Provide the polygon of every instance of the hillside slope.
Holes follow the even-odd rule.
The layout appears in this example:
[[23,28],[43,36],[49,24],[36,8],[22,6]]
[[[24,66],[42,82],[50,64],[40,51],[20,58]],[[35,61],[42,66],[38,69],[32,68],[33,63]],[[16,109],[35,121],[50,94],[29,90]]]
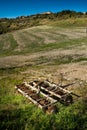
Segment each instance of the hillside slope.
[[[0,129],[25,130],[48,130],[46,129],[55,130],[71,130],[86,130],[87,126],[87,38],[86,27],[81,25],[77,26],[76,24],[72,26],[69,26],[62,21],[60,22],[52,22],[51,24],[38,26],[25,29],[19,30],[1,35],[0,36]],[[57,107],[58,111],[56,114],[50,115],[43,112],[35,106],[30,103],[27,99],[18,94],[14,87],[15,85],[24,81],[31,81],[37,79],[47,79],[52,82],[59,83],[60,79],[60,75],[61,71],[63,74],[63,84],[71,83],[76,81],[76,84],[67,88],[68,89],[80,96],[81,98],[75,99],[74,103],[69,106],[65,106],[61,103],[57,103]]]
[[13,18],[10,19],[6,18],[1,18],[0,21],[0,34],[1,34],[14,31],[15,30],[19,30],[30,27],[34,27],[35,26],[51,24],[55,22],[56,24],[56,21],[59,25],[60,27],[60,25],[63,26],[82,26],[86,25],[87,27],[87,12],[83,13],[84,12],[77,12],[69,10],[62,10],[64,11],[54,13],[50,12],[45,12],[41,14],[36,14],[29,16],[22,16],[15,18],[11,19]]
[[87,36],[85,27],[64,28],[56,26],[50,25],[51,26],[44,25],[43,26],[39,26],[31,28],[25,29],[11,33],[10,33],[3,35],[0,36],[0,44],[1,42],[0,48],[1,52],[0,53],[0,67],[14,67],[26,65],[31,65],[31,66],[39,64],[41,65],[46,64],[52,64],[57,65],[62,64],[80,62],[80,61],[85,62],[87,59],[87,46],[86,42],[87,42],[86,38]]

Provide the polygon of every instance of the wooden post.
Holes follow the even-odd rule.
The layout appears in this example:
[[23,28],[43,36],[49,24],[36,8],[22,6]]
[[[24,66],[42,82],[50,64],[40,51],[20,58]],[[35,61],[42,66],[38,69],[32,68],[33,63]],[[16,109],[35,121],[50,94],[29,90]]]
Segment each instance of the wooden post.
[[60,73],[60,81],[59,86],[62,86],[63,78],[63,73]]
[[42,86],[38,85],[37,95],[39,96],[40,95],[41,87]]

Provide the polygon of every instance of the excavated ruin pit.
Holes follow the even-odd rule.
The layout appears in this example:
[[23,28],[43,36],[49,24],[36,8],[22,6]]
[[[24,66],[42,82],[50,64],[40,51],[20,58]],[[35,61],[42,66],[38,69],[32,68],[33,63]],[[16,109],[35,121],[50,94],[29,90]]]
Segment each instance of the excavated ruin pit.
[[15,86],[18,86],[16,87],[22,90],[28,90],[30,89],[26,87],[25,84],[19,84]]
[[19,84],[15,85],[19,88],[21,88],[25,87],[25,85],[23,82],[22,84]]
[[33,99],[37,101],[42,99],[41,98],[39,95],[36,94],[31,96],[32,98]]
[[47,90],[52,91],[56,88],[54,87],[47,87]]
[[42,85],[42,87],[46,88],[50,88],[49,87],[48,85]]
[[46,105],[47,105],[51,102],[47,101],[49,100],[43,99],[38,102],[38,103],[43,106]]
[[32,94],[36,94],[36,92],[31,90],[29,91],[28,91],[27,95],[32,96]]
[[45,90],[41,89],[41,91],[47,95],[50,95],[50,93]]
[[65,95],[67,93],[65,93],[61,91],[57,90],[55,93],[61,96]]
[[61,103],[65,103],[63,104],[68,105],[72,103],[73,103],[73,98],[70,91],[67,90],[54,83],[50,83],[49,81],[35,81],[28,83],[26,82],[18,85],[17,84],[15,88],[22,94],[23,94],[23,96],[27,97],[30,101],[42,109],[48,111],[48,113],[54,113],[52,112],[56,111],[56,107],[55,103],[59,102]]

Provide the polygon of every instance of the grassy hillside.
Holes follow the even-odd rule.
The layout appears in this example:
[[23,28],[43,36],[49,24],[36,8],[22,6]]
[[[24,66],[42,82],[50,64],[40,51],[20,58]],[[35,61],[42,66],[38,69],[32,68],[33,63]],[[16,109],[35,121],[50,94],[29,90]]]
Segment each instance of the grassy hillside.
[[[9,129],[7,130],[49,130],[47,129],[54,130],[86,130],[87,128],[87,41],[86,24],[87,18],[83,18],[76,19],[69,19],[58,21],[50,22],[47,24],[43,21],[46,25],[40,25],[38,26],[20,30],[0,35],[0,129],[3,130]],[[59,82],[60,74],[62,71],[65,79],[64,84],[69,82],[78,81],[76,85],[66,88],[79,95],[81,97],[77,100],[69,106],[65,106],[61,103],[57,103],[58,113],[50,115],[44,112],[35,106],[31,103],[25,98],[16,91],[14,87],[15,85],[24,81],[29,81],[40,78],[41,79],[48,79],[53,82],[58,83]]]
[[[63,11],[55,13],[49,12],[51,13],[46,12],[41,14],[37,14],[29,16],[21,16],[13,19],[3,18],[0,19],[0,34],[1,34],[14,31],[14,30],[18,30],[30,27],[42,25],[51,24],[53,21],[53,23],[56,22],[61,25],[64,26],[74,26],[72,25],[76,26],[74,25],[78,26],[82,26],[87,25],[87,12],[83,13],[82,12],[78,12],[67,10],[63,10]],[[66,22],[63,22],[64,21]]]
[[[31,53],[42,51],[45,51],[55,49],[63,48],[72,47],[72,45],[76,46],[77,45],[82,43],[80,42],[85,42],[84,45],[86,42],[86,35],[87,37],[86,31],[86,27],[73,27],[71,26],[66,28],[60,27],[59,22],[55,23],[54,21],[54,24],[50,25],[36,26],[38,27],[29,28],[22,30],[11,33],[8,33],[4,35],[0,35],[0,48],[1,52],[0,55],[13,55]],[[61,25],[61,22],[60,23]]]

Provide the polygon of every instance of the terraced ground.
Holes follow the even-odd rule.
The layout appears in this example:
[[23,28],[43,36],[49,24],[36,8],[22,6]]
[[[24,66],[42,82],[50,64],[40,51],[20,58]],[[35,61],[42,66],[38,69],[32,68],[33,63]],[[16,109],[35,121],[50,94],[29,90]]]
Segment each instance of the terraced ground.
[[[58,65],[58,69],[60,64],[64,64],[68,63],[70,64],[67,64],[67,72],[68,70],[70,71],[74,63],[74,68],[72,69],[78,68],[78,67],[83,65],[82,69],[83,67],[86,71],[84,71],[87,72],[86,63],[87,59],[87,39],[86,28],[82,27],[68,28],[60,28],[56,26],[50,26],[42,25],[44,26],[39,26],[26,29],[6,34],[0,36],[0,68],[11,67],[15,67],[27,65],[28,66],[41,66],[46,65],[46,69],[48,66],[49,65]],[[82,70],[80,69],[80,72],[78,69],[78,73],[77,77],[80,76],[79,73],[82,73],[83,69]],[[84,77],[86,80],[87,76],[87,75],[86,72]],[[61,67],[60,71],[64,70],[64,66],[63,68]],[[66,64],[65,67],[66,69]]]
[[[59,126],[61,129],[67,129],[67,130],[71,128],[80,130],[80,128],[84,130],[87,128],[86,121],[86,115],[87,111],[85,103],[87,103],[87,47],[87,35],[85,27],[75,27],[63,28],[58,26],[48,25],[44,25],[42,26],[38,26],[8,33],[0,35],[0,108],[0,112],[1,122],[0,129],[10,129],[14,130],[16,129],[27,130],[29,129],[36,130],[40,125],[42,130],[48,129],[57,130]],[[64,83],[72,82],[78,79],[80,84],[76,84],[75,86],[68,88],[82,97],[77,103],[67,108],[62,105],[63,104],[58,103],[58,107],[59,113],[52,116],[44,115],[41,110],[36,109],[36,107],[30,103],[24,98],[15,91],[14,86],[19,83],[25,81],[30,81],[36,79],[48,79],[53,82],[58,83],[59,81],[61,71],[63,74],[65,79]],[[84,107],[85,106],[83,110],[82,103]],[[53,124],[50,127],[49,124]],[[85,99],[83,103],[83,98]],[[66,125],[71,123],[71,125]],[[38,117],[38,122],[37,120]]]

